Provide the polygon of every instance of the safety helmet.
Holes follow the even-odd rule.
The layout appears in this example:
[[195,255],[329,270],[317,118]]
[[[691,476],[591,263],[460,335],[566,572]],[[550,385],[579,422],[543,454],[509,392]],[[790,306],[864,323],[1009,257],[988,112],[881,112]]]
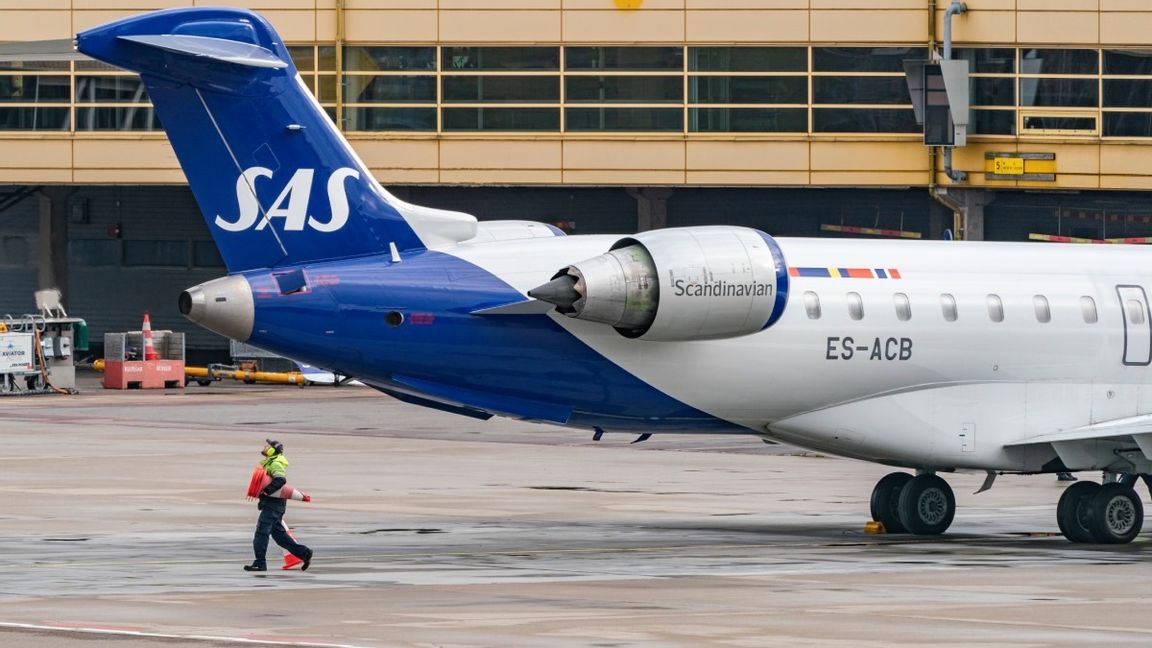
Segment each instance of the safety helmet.
[[283,445],[278,441],[270,439],[266,439],[267,447],[264,449],[263,454],[268,457],[273,457],[280,454],[283,454],[284,450]]

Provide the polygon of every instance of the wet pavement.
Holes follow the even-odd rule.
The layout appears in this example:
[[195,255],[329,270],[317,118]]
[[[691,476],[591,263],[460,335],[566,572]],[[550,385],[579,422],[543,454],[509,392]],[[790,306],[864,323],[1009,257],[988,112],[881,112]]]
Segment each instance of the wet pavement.
[[[103,392],[85,375],[82,395],[0,398],[0,646],[210,646],[249,643],[367,646],[1022,646],[1150,645],[1152,618],[1148,533],[1129,546],[1072,546],[1057,534],[1054,508],[1063,487],[1053,476],[1001,477],[992,491],[975,496],[983,475],[948,475],[960,507],[949,535],[933,539],[863,534],[871,487],[888,469],[738,437],[656,437],[640,445],[610,434],[597,444],[588,433],[498,419],[485,422],[414,408],[361,388],[216,385],[163,392]],[[317,550],[312,569],[245,574],[256,510],[243,491],[266,436],[285,443],[291,484],[314,496],[311,504],[291,502],[286,519],[299,540]],[[279,566],[279,551],[272,545],[269,564]]]

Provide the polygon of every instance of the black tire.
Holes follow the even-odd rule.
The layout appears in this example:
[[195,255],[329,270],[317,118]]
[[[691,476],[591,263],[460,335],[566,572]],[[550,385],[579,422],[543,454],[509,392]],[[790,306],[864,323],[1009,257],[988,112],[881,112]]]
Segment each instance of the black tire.
[[1125,544],[1131,542],[1141,531],[1144,515],[1141,501],[1132,488],[1120,483],[1108,483],[1100,487],[1093,497],[1087,500],[1087,514],[1090,524],[1089,528],[1095,541],[1102,544]]
[[873,520],[882,523],[887,533],[905,533],[906,529],[900,520],[897,507],[902,489],[914,477],[908,473],[894,472],[883,477],[875,486],[870,501],[870,510]]
[[901,491],[897,509],[902,524],[909,533],[920,535],[939,535],[948,529],[954,518],[956,507],[954,493],[946,481],[934,474],[923,474],[915,477],[907,483]]
[[1088,503],[1100,490],[1101,486],[1095,482],[1081,481],[1066,488],[1058,503],[1057,512],[1058,525],[1063,535],[1070,541],[1074,543],[1092,543],[1096,541],[1092,531],[1088,509]]

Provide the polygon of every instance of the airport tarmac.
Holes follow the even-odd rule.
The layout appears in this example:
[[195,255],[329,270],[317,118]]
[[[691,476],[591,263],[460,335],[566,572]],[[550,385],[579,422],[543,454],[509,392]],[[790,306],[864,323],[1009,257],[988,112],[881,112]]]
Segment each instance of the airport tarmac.
[[[243,643],[330,646],[671,646],[1120,646],[1152,644],[1152,553],[1147,532],[1129,546],[1073,546],[1057,534],[1054,508],[1063,486],[1051,476],[1001,477],[992,491],[973,496],[983,475],[950,475],[960,508],[949,535],[933,539],[863,534],[871,488],[887,468],[762,443],[753,438],[656,437],[640,445],[611,433],[598,443],[582,432],[497,419],[485,422],[410,407],[363,388],[216,385],[163,392],[104,392],[86,375],[82,395],[0,398],[0,646],[231,646]],[[290,503],[287,519],[298,539],[317,551],[312,569],[245,574],[257,509],[243,494],[266,436],[283,441],[290,463],[289,482],[314,496],[312,504]],[[271,546],[270,565],[279,565],[279,550]]]

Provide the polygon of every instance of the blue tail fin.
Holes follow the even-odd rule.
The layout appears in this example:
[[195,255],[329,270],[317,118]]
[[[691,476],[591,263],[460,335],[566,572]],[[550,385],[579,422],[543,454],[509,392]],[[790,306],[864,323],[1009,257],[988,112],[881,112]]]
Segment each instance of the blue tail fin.
[[475,232],[475,219],[467,215],[410,206],[389,195],[378,184],[303,84],[280,37],[262,17],[244,9],[195,8],[159,11],[121,20],[77,34],[77,47],[82,53],[140,74],[230,272],[387,252],[393,244],[399,250],[417,249],[470,238]]

